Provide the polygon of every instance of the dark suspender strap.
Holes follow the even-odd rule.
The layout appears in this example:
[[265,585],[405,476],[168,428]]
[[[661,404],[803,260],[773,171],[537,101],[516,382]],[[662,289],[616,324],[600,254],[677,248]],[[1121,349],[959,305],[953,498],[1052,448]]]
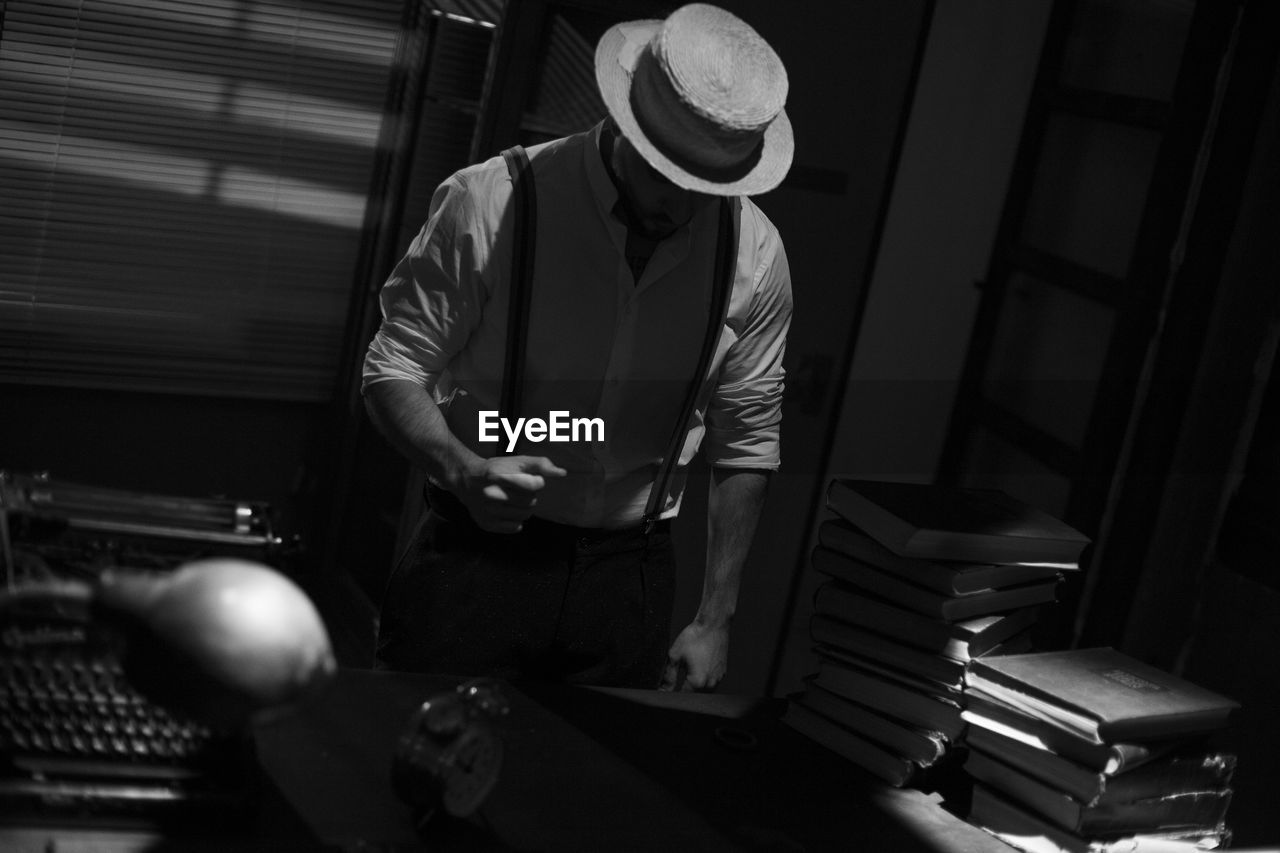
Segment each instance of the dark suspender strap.
[[[524,149],[518,145],[501,152],[512,180],[513,233],[507,340],[499,405],[500,416],[514,419],[519,416],[522,395],[536,232],[536,196],[530,161]],[[467,519],[468,513],[456,497],[427,480],[423,491],[427,504],[446,517]],[[500,444],[499,454],[505,453]]]
[[669,441],[648,499],[643,517],[643,523],[646,534],[650,531],[661,512],[671,474],[677,464],[687,431],[695,409],[699,392],[721,336],[734,284],[737,249],[737,239],[741,208],[739,199],[724,198],[721,203],[711,304],[707,328],[697,366],[689,385],[681,412]]
[[511,176],[513,188],[512,200],[514,228],[506,352],[504,361],[502,390],[499,405],[499,416],[515,420],[521,408],[535,252],[536,226],[536,194],[530,162],[524,149],[518,145],[501,152]]

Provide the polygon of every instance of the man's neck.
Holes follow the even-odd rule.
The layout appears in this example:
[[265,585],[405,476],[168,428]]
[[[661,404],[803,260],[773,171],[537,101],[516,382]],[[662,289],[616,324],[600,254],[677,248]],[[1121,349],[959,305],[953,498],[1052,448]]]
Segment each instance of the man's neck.
[[645,268],[658,244],[666,235],[654,235],[646,232],[632,211],[623,183],[618,177],[613,161],[615,147],[614,142],[616,129],[607,125],[600,133],[600,152],[606,171],[618,194],[618,200],[611,212],[625,227],[627,232],[624,254],[635,283],[638,284]]
[[646,244],[652,244],[648,251],[652,253],[652,247],[670,235],[673,231],[657,233],[648,230],[643,226],[641,218],[635,213],[633,204],[624,183],[619,177],[614,161],[616,149],[615,141],[618,130],[609,123],[600,132],[600,152],[605,169],[618,195],[618,201],[613,208],[612,213],[628,230],[628,243],[632,239],[630,235],[634,234]]

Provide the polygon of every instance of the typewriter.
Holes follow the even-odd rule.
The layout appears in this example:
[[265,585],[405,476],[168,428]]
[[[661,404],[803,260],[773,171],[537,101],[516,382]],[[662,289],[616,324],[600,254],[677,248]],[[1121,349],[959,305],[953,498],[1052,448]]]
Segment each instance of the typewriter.
[[[21,822],[84,822],[92,825],[233,826],[251,810],[256,765],[249,736],[214,732],[152,703],[132,687],[121,668],[121,638],[60,606],[24,606],[0,612],[0,817]],[[91,580],[105,570],[123,568],[162,572],[202,557],[230,555],[278,565],[286,550],[273,530],[268,505],[154,495],[62,482],[43,476],[0,473],[0,550],[8,590],[63,580]]]

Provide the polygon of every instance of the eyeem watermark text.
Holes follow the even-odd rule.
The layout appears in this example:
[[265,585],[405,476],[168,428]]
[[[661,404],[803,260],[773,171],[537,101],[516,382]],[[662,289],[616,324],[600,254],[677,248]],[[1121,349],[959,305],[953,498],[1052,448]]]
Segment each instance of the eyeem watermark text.
[[478,440],[485,443],[499,442],[501,438],[497,431],[500,426],[507,439],[506,453],[512,452],[521,436],[533,443],[545,441],[555,442],[604,441],[604,421],[600,418],[573,418],[568,411],[549,411],[547,419],[537,418],[517,418],[514,425],[496,411],[481,410],[478,414]]

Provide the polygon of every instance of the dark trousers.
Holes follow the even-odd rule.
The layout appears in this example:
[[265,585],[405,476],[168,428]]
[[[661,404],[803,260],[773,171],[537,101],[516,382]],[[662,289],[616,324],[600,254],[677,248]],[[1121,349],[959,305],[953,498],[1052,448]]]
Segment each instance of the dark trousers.
[[674,555],[668,526],[663,522],[647,535],[640,531],[592,531],[529,519],[521,533],[508,535],[483,532],[467,518],[448,517],[429,509],[412,545],[391,574],[381,611],[375,664],[382,668],[465,676],[489,675],[509,679],[533,679],[613,686],[656,688],[666,662],[675,584]]

